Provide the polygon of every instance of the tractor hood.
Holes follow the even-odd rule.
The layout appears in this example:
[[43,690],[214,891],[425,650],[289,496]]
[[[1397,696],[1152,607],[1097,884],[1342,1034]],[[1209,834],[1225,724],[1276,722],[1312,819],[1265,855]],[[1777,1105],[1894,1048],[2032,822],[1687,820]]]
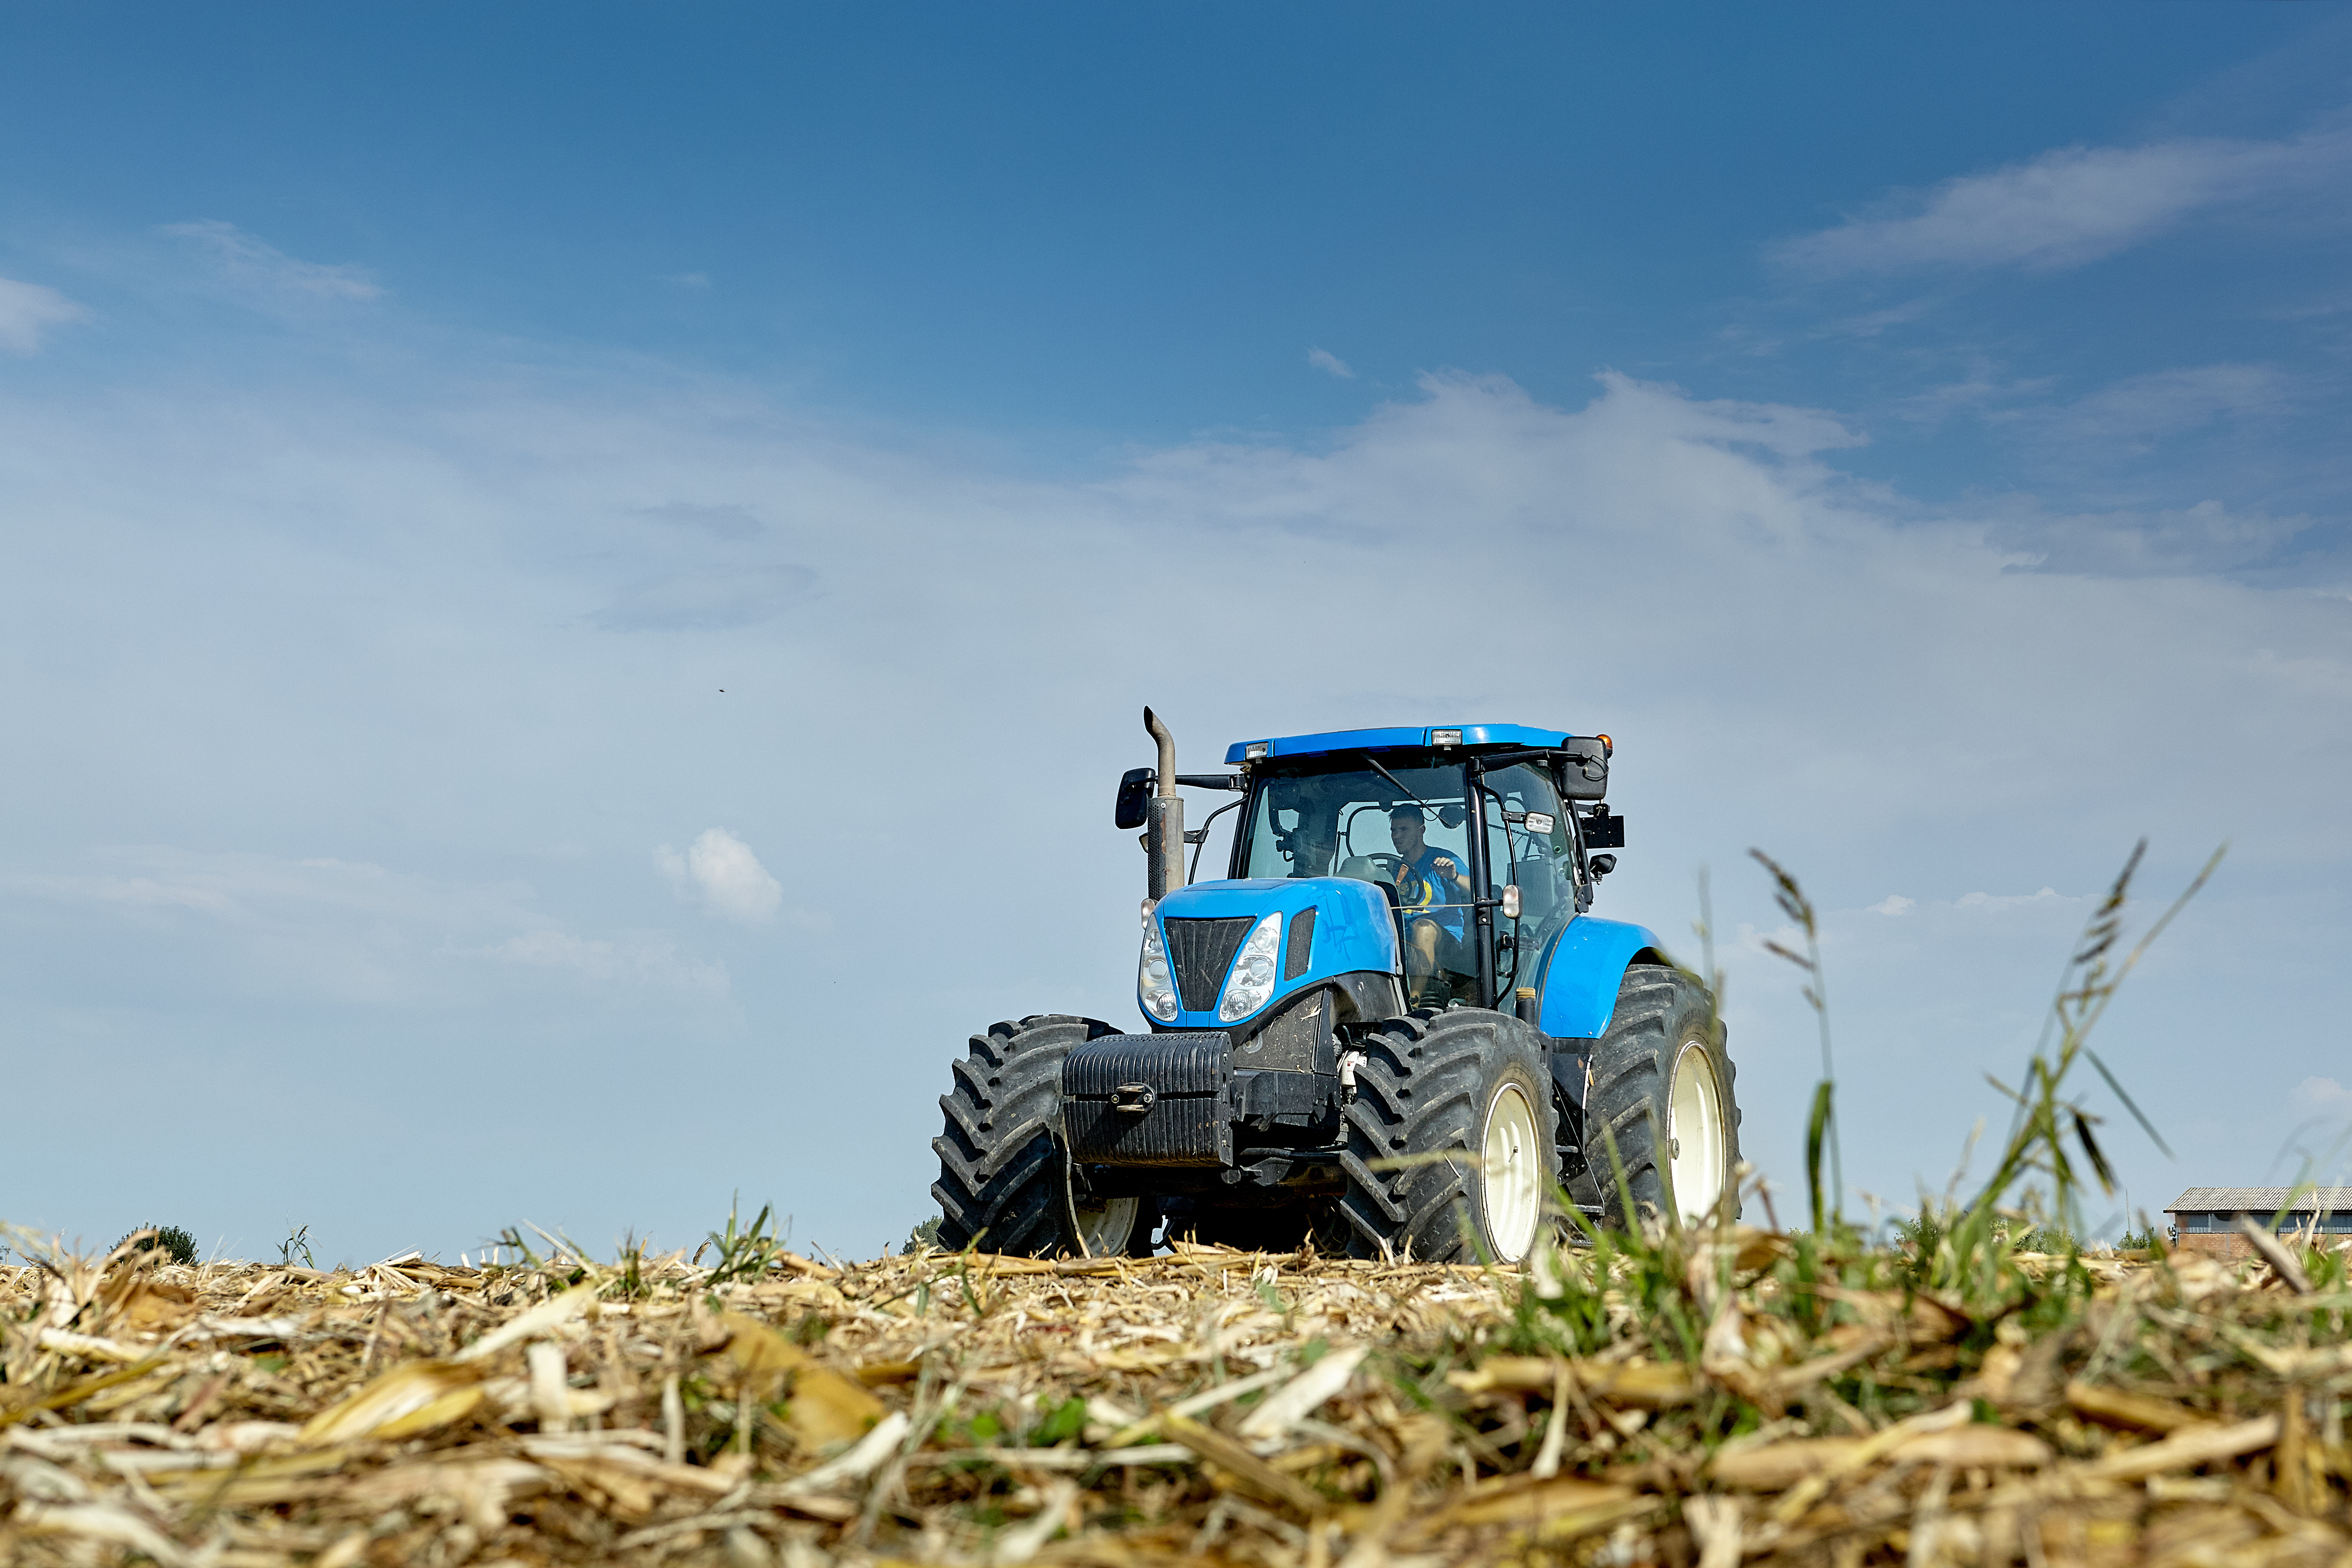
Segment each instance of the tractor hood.
[[[1301,991],[1341,975],[1371,972],[1385,975],[1402,973],[1396,927],[1386,896],[1380,887],[1350,877],[1227,879],[1202,882],[1171,892],[1158,902],[1152,912],[1173,976],[1181,1009],[1175,1020],[1151,1020],[1157,1029],[1243,1029]],[[1220,1018],[1218,1004],[1245,942],[1267,915],[1278,916],[1272,988],[1265,1000],[1234,1018]]]

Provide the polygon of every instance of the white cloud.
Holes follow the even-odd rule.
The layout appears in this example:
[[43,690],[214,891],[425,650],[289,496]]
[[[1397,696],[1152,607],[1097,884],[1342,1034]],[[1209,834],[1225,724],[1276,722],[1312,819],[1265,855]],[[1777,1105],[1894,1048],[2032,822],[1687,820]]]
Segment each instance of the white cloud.
[[2041,271],[2079,266],[2127,248],[2170,227],[2196,211],[2228,202],[2284,194],[2338,176],[2352,155],[2352,134],[2333,129],[2286,141],[2174,140],[2134,148],[2067,146],[1995,171],[1951,179],[1929,191],[1895,197],[1881,215],[1853,217],[1839,226],[1781,243],[1773,253],[1785,265],[1822,275],[1928,268],[2011,267]]
[[37,353],[48,330],[86,318],[85,309],[56,290],[41,285],[0,278],[0,350],[25,356]]
[[683,898],[692,891],[711,911],[749,924],[772,919],[782,903],[782,885],[769,873],[748,845],[724,828],[713,827],[698,835],[683,856],[667,844],[655,850],[655,865]]
[[1310,366],[1322,370],[1339,378],[1354,379],[1356,373],[1344,361],[1320,347],[1310,347],[1306,357]]
[[217,277],[238,290],[268,302],[368,301],[377,299],[383,291],[364,268],[356,266],[322,264],[296,259],[226,221],[205,220],[164,226],[162,233],[188,242],[205,256]]
[[2334,1078],[2315,1075],[2305,1078],[2291,1093],[2295,1105],[2304,1110],[2326,1115],[2352,1113],[2352,1092]]
[[1916,900],[1899,894],[1889,896],[1879,903],[1868,907],[1871,912],[1891,917],[1901,916],[1916,906]]

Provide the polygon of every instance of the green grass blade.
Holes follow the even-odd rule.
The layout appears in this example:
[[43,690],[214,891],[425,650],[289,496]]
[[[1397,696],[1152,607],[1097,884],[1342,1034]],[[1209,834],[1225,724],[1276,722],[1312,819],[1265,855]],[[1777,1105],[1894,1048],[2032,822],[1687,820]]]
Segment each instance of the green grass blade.
[[2096,1053],[2085,1046],[2084,1054],[2107,1085],[2156,1145],[2168,1158],[2176,1158],[2173,1152]]

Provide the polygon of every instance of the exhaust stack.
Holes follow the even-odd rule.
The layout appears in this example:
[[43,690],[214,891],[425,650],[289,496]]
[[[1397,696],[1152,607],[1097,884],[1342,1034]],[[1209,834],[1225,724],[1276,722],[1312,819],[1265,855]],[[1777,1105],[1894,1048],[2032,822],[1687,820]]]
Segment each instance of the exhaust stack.
[[1143,711],[1144,725],[1158,746],[1156,792],[1149,805],[1146,824],[1146,844],[1148,865],[1148,898],[1155,901],[1187,884],[1184,856],[1183,803],[1176,789],[1175,744],[1172,733],[1147,705]]

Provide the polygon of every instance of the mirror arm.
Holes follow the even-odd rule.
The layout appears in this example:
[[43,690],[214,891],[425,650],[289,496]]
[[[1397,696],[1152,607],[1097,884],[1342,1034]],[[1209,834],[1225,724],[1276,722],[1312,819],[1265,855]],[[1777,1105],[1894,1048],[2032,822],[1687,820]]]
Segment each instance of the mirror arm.
[[1204,850],[1210,826],[1220,816],[1244,803],[1236,800],[1220,807],[1204,819],[1200,828],[1186,831],[1184,837],[1186,843],[1196,846],[1188,877],[1188,882],[1197,879],[1200,859]]
[[1531,762],[1547,762],[1556,755],[1555,752],[1530,749],[1503,752],[1473,755],[1469,760],[1473,768],[1481,773],[1490,771],[1496,771]]

